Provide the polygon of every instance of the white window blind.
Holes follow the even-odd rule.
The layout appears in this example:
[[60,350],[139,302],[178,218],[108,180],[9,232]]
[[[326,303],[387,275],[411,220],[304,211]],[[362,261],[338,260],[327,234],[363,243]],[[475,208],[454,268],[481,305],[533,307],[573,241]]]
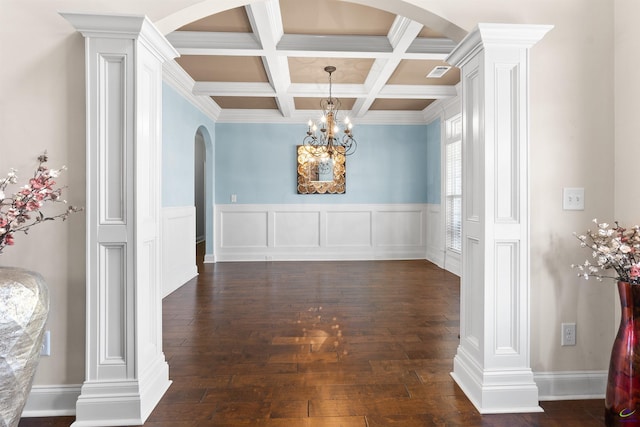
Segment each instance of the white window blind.
[[455,252],[460,253],[462,248],[462,157],[461,128],[461,117],[457,116],[448,120],[446,126],[445,161],[446,226],[446,241],[447,249]]

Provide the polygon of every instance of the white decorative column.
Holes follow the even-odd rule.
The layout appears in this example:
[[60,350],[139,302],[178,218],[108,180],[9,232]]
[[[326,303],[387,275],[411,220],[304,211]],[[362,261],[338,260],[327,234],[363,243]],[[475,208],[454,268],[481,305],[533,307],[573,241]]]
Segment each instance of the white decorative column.
[[86,378],[76,405],[76,420],[72,426],[100,426],[139,425],[144,422],[169,386],[168,367],[162,349],[160,235],[162,63],[178,54],[145,16],[95,15],[64,13],[64,17],[85,37],[86,72],[87,182],[87,243]]
[[481,413],[539,412],[538,391],[530,365],[529,207],[529,49],[550,30],[552,26],[495,24],[480,24],[454,50],[446,61],[461,68],[463,131],[463,234],[460,327],[460,343],[454,361],[453,378]]

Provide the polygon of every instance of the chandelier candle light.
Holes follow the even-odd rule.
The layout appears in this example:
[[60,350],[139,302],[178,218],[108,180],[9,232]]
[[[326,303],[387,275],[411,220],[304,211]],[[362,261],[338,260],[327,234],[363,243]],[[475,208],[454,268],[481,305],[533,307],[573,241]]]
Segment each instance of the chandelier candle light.
[[332,66],[326,66],[323,70],[329,74],[329,97],[322,100],[321,105],[323,112],[318,124],[309,119],[307,134],[304,138],[303,144],[309,148],[309,152],[316,156],[330,157],[333,158],[335,154],[349,155],[355,153],[357,146],[356,140],[353,138],[352,131],[353,125],[347,116],[344,120],[344,128],[342,137],[339,137],[340,131],[340,127],[338,124],[338,113],[341,105],[340,100],[332,96],[332,73],[336,71],[336,67]]

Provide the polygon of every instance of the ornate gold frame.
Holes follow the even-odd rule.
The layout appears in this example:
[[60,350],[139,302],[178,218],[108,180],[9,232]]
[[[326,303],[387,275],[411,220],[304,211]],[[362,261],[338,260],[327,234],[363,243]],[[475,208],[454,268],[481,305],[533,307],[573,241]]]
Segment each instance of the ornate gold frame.
[[297,194],[344,194],[346,190],[346,162],[345,155],[339,152],[334,154],[332,158],[333,175],[331,180],[319,180],[318,174],[319,163],[330,161],[329,155],[321,155],[322,150],[321,148],[305,145],[299,145],[296,147],[297,153]]

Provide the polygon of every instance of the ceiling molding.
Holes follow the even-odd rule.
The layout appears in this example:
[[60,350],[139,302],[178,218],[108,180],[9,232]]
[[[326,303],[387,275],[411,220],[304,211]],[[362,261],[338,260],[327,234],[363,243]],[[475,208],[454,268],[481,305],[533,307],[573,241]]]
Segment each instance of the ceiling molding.
[[[270,83],[249,82],[245,83],[231,82],[196,82],[193,86],[193,94],[199,96],[264,97],[275,97],[276,93]],[[439,85],[385,85],[378,93],[377,98],[396,99],[416,99],[429,98],[438,99],[454,97],[457,93],[455,86]],[[307,84],[295,83],[290,85],[287,93],[294,97],[321,97],[329,92],[329,84]],[[368,92],[364,84],[332,84],[332,95],[339,98],[358,98],[367,96]]]
[[262,82],[195,82],[192,93],[197,96],[220,96],[263,97],[273,97],[277,95],[270,83]]
[[[461,113],[461,103],[459,94],[454,97],[437,100],[429,105],[422,111],[425,122],[428,124],[439,118],[443,121]],[[460,90],[459,84],[455,87]]]
[[[310,117],[314,117],[320,111],[308,110],[297,110],[289,117],[284,117],[276,110],[249,110],[223,109],[217,123],[273,123],[300,124],[301,128],[301,138],[306,129],[307,123]],[[396,111],[374,110],[368,112],[366,115],[353,121],[355,130],[357,135],[357,126],[366,124],[385,125],[422,125],[426,124],[423,111]],[[347,111],[341,112],[349,117],[353,116]]]
[[167,61],[163,64],[163,81],[176,90],[180,94],[214,122],[218,120],[222,110],[210,97],[197,96],[193,94],[194,81],[175,60]]
[[398,99],[421,99],[425,98],[440,99],[455,97],[457,93],[455,86],[439,85],[385,85],[378,93],[377,98]]

